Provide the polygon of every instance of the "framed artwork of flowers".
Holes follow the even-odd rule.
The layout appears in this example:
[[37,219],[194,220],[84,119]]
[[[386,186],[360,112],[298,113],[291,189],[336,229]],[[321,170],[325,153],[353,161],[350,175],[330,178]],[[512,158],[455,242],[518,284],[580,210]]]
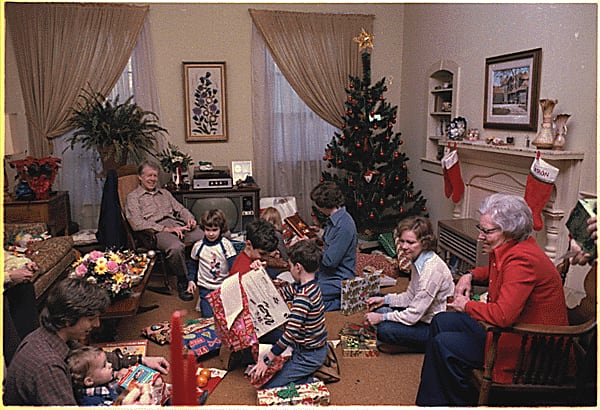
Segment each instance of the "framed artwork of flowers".
[[225,75],[225,62],[183,62],[183,68],[186,126],[186,142],[223,141],[227,141],[226,100]]

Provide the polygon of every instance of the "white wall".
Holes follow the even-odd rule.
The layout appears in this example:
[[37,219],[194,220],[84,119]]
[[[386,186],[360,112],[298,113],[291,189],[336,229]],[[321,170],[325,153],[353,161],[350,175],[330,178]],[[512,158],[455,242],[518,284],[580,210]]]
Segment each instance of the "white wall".
[[[469,127],[478,127],[483,133],[482,137],[494,135],[501,137],[512,134],[520,143],[528,134],[532,142],[536,133],[501,130],[483,129],[483,103],[485,58],[541,47],[543,52],[541,77],[540,98],[558,98],[554,113],[570,113],[566,150],[585,151],[580,190],[596,194],[597,114],[596,92],[597,76],[597,5],[590,4],[406,4],[405,10],[404,49],[402,67],[402,95],[399,124],[411,138],[406,147],[409,157],[416,161],[425,155],[425,144],[420,141],[426,137],[427,96],[426,73],[431,65],[442,58],[456,61],[461,68],[458,115],[466,117]],[[439,175],[421,171],[414,162],[411,168],[415,186],[423,188],[433,220],[451,218],[451,202],[442,195],[443,180]]]

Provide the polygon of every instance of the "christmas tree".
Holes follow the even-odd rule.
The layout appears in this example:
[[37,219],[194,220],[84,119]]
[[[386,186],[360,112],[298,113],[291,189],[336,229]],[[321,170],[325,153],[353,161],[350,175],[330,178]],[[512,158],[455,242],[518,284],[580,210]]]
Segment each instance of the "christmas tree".
[[421,191],[414,192],[413,183],[410,179],[407,165],[408,157],[399,149],[403,143],[400,132],[394,133],[393,129],[397,119],[397,106],[391,106],[384,98],[383,94],[387,89],[384,78],[372,86],[371,81],[371,53],[373,35],[367,33],[363,30],[360,36],[354,39],[359,44],[362,60],[363,78],[351,76],[346,92],[348,96],[345,105],[346,109],[343,123],[326,148],[323,160],[327,162],[327,168],[336,170],[322,172],[321,181],[332,180],[339,184],[345,196],[347,209],[357,224],[359,231],[372,232],[388,232],[395,227],[398,221],[408,216],[425,214],[427,210]]

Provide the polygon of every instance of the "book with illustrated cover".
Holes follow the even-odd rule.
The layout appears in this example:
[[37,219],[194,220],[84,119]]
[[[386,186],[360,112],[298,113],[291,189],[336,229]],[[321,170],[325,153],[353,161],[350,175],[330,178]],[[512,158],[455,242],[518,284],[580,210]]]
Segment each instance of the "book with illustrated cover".
[[117,350],[121,351],[123,355],[146,355],[147,345],[148,341],[144,339],[139,339],[141,340],[123,341],[116,342],[98,343],[93,345],[101,348],[107,352],[112,352]]
[[571,213],[567,222],[566,225],[572,238],[580,245],[584,253],[589,253],[594,260],[597,255],[597,250],[596,245],[587,230],[587,220],[592,217],[596,217],[597,207],[597,199],[580,199]]
[[315,231],[307,224],[306,224],[297,213],[293,215],[284,219],[284,221],[291,229],[296,235],[301,236],[305,236],[310,239],[314,239],[318,237]]

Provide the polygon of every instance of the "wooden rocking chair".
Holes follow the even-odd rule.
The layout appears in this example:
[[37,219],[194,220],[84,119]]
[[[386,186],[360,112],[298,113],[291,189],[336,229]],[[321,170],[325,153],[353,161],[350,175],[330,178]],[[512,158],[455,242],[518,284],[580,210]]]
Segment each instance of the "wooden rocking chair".
[[[528,404],[547,404],[553,393],[559,393],[561,405],[596,405],[596,350],[597,338],[596,315],[596,276],[597,266],[595,262],[584,282],[586,296],[579,306],[569,312],[570,326],[562,326],[517,324],[510,328],[500,328],[487,323],[482,323],[483,327],[492,334],[492,341],[485,354],[484,369],[475,369],[472,373],[471,381],[479,391],[478,405],[489,405],[491,392],[501,391],[505,393],[527,393],[523,396],[525,401],[540,394],[541,402]],[[501,384],[493,381],[492,377],[500,336],[504,333],[518,334],[522,339],[516,367],[511,384]]]

